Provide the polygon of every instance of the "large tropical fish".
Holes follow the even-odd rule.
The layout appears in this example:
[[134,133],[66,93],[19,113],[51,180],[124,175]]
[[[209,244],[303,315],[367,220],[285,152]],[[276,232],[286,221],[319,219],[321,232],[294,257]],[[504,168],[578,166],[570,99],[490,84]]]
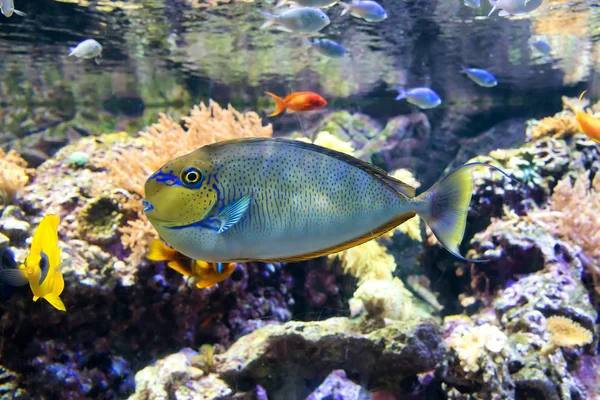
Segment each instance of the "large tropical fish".
[[149,177],[145,185],[145,214],[163,239],[178,251],[193,259],[210,262],[283,261],[298,261],[337,252],[360,244],[379,236],[418,214],[426,221],[442,245],[462,260],[458,247],[464,235],[467,211],[472,193],[471,169],[482,164],[467,164],[449,173],[427,191],[415,197],[415,189],[374,166],[348,155],[304,142],[282,139],[246,138],[212,144],[170,161]]

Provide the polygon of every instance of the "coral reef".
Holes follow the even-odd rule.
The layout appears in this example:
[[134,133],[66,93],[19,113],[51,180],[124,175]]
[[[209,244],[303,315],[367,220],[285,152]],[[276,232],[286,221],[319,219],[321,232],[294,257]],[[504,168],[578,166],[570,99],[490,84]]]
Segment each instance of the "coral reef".
[[0,209],[14,202],[17,192],[25,186],[34,172],[34,170],[27,167],[27,163],[16,151],[12,150],[6,153],[0,148]]
[[232,394],[232,389],[223,381],[209,371],[204,371],[194,364],[194,360],[198,357],[198,353],[187,347],[177,353],[172,354],[141,370],[135,376],[135,383],[136,391],[134,395],[130,396],[128,400],[147,400],[170,399],[209,400],[223,398]]
[[342,369],[351,377],[372,388],[387,388],[391,390],[402,390],[401,379],[432,369],[439,360],[441,354],[439,325],[429,320],[390,321],[386,326],[369,326],[360,321],[339,317],[323,321],[307,322],[292,321],[282,325],[272,325],[261,328],[238,340],[225,353],[215,357],[217,373],[230,384],[237,383],[241,390],[248,390],[258,384],[268,390],[269,398],[280,399],[306,396],[310,381],[324,379],[333,369]]

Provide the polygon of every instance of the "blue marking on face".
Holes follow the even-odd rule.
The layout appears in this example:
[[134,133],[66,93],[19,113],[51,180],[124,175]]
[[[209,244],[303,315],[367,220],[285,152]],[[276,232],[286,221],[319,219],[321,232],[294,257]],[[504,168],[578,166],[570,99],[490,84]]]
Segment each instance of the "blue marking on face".
[[149,177],[148,180],[155,180],[156,182],[165,184],[167,186],[183,186],[183,185],[178,176],[174,174],[174,170],[170,170],[169,173],[165,173],[158,171],[154,174]]
[[148,212],[154,209],[154,206],[152,204],[145,200],[142,200],[142,204],[145,208],[144,207],[143,212]]

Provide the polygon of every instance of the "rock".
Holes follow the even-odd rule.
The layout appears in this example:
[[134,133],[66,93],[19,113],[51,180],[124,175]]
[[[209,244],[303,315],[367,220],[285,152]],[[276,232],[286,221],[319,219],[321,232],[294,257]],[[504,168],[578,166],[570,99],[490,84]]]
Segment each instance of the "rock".
[[135,377],[135,383],[136,391],[134,395],[130,396],[128,400],[168,400],[173,399],[184,400],[215,400],[225,398],[233,393],[226,383],[213,374],[206,375],[203,371],[192,364],[192,360],[200,355],[187,347],[176,353],[168,356],[152,365],[145,368],[138,372]]
[[391,321],[385,326],[369,326],[364,322],[341,317],[313,322],[292,321],[282,325],[271,325],[263,327],[240,339],[225,353],[215,357],[217,373],[231,384],[237,384],[241,390],[249,390],[257,384],[264,386],[269,392],[271,400],[285,397],[271,397],[271,393],[280,393],[285,384],[290,385],[291,376],[297,377],[292,385],[303,386],[304,380],[323,379],[334,369],[344,369],[348,375],[366,384],[369,388],[398,389],[403,379],[434,368],[443,350],[440,346],[441,339],[438,324],[432,320]]
[[0,249],[8,247],[10,241],[9,237],[1,233],[0,234]]
[[343,370],[337,370],[332,372],[318,388],[310,395],[305,400],[324,400],[333,399],[356,400],[369,400],[371,397],[368,392],[359,385],[349,380]]
[[31,227],[27,221],[24,221],[24,217],[19,207],[15,206],[7,206],[4,210],[0,219],[0,231],[12,241],[17,242],[24,240],[29,234]]

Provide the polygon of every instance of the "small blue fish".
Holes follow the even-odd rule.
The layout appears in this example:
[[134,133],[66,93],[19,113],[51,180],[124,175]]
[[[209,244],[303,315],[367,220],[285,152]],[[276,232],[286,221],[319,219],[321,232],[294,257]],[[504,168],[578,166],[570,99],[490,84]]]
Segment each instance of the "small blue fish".
[[384,20],[388,17],[384,8],[377,2],[369,0],[355,0],[351,3],[339,2],[343,9],[341,16],[346,15],[349,11],[352,16],[363,19],[369,22],[380,22]]
[[308,7],[298,7],[294,8],[291,8],[280,14],[273,14],[258,10],[267,19],[259,29],[264,29],[273,25],[277,25],[278,29],[286,32],[305,33],[311,33],[316,32],[322,29],[330,23],[329,17],[321,9]]
[[466,68],[465,66],[461,66],[463,71],[465,72],[470,79],[480,86],[487,87],[492,87],[497,86],[498,82],[494,75],[485,70],[481,69],[473,68]]
[[464,0],[464,5],[471,8],[479,8],[480,6],[480,0]]
[[343,46],[336,42],[328,39],[320,39],[316,38],[311,40],[307,40],[309,44],[315,48],[320,53],[326,56],[336,58],[340,58],[344,56],[346,52]]
[[410,103],[417,106],[422,109],[427,109],[434,108],[440,105],[442,101],[438,94],[430,88],[424,87],[419,87],[406,90],[397,86],[393,87],[398,91],[398,95],[394,100],[399,100],[406,99]]
[[546,56],[550,55],[551,51],[552,50],[550,46],[547,42],[540,40],[531,43],[534,48],[545,56]]

